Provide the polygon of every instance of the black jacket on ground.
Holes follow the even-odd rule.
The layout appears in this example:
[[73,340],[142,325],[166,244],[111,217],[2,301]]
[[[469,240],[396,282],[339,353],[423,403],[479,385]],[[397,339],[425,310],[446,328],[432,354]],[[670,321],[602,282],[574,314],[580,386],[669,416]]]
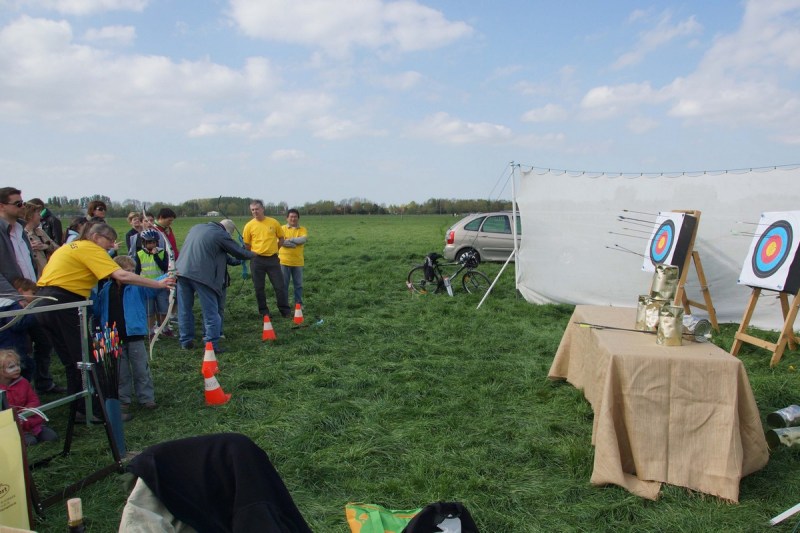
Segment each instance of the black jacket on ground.
[[128,465],[128,470],[143,480],[150,489],[176,518],[191,526],[200,533],[223,532],[312,533],[297,508],[283,482],[264,451],[245,435],[234,433],[225,433],[194,437],[161,443],[147,448]]

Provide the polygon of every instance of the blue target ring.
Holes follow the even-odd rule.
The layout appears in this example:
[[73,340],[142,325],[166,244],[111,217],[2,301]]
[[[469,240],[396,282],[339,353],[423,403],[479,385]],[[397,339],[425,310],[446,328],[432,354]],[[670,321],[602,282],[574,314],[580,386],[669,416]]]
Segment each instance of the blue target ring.
[[650,248],[650,258],[654,265],[662,264],[669,255],[673,248],[675,243],[675,226],[672,220],[667,220],[661,224],[655,233],[651,241]]
[[785,262],[792,247],[793,235],[790,223],[785,220],[779,220],[770,225],[762,234],[757,241],[751,260],[753,272],[758,278],[767,278],[773,275]]

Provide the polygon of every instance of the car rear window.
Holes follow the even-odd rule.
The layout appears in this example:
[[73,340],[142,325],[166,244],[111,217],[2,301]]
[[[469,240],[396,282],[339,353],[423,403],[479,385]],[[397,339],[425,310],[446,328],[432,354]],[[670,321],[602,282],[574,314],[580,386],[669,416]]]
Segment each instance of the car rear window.
[[485,218],[486,217],[480,217],[471,221],[464,226],[464,230],[473,231],[478,231],[480,227],[481,224]]
[[511,229],[508,217],[504,215],[500,215],[498,216],[493,216],[487,217],[485,223],[483,224],[482,231],[489,233],[500,233],[509,234],[511,233]]

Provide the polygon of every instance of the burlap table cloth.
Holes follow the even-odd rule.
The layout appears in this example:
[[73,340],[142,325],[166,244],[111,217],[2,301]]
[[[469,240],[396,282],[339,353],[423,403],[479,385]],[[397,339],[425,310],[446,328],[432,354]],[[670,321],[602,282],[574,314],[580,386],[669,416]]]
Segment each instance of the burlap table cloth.
[[768,460],[768,449],[754,397],[742,361],[712,344],[687,341],[680,347],[658,346],[654,334],[580,327],[574,321],[624,328],[634,328],[636,309],[578,305],[566,330],[548,375],[552,379],[564,379],[582,391],[594,410],[592,444],[596,447],[591,484],[616,484],[641,497],[656,500],[662,482],[689,488],[738,503],[740,478],[764,467]]

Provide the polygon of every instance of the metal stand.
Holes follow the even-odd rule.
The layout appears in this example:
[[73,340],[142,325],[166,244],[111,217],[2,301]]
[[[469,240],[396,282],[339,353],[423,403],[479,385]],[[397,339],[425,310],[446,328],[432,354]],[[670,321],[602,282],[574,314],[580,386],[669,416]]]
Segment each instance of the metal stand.
[[[64,405],[70,404],[70,412],[62,451],[37,461],[29,465],[28,471],[47,465],[56,457],[66,457],[70,453],[76,420],[77,406],[76,402],[84,400],[86,408],[86,424],[90,425],[93,417],[92,395],[97,394],[101,408],[102,422],[106,434],[113,459],[112,463],[52,494],[42,498],[31,476],[28,486],[32,503],[37,513],[41,515],[46,508],[67,498],[78,492],[81,488],[105,477],[115,471],[123,473],[124,469],[118,447],[113,435],[105,407],[105,401],[99,383],[95,366],[89,359],[88,325],[85,308],[92,304],[91,300],[70,303],[56,304],[33,309],[29,307],[21,310],[0,312],[0,317],[34,314],[63,309],[77,308],[80,317],[82,362],[76,363],[82,374],[83,390],[38,407],[39,411],[46,411]],[[27,464],[27,452],[23,445],[23,457]]]

